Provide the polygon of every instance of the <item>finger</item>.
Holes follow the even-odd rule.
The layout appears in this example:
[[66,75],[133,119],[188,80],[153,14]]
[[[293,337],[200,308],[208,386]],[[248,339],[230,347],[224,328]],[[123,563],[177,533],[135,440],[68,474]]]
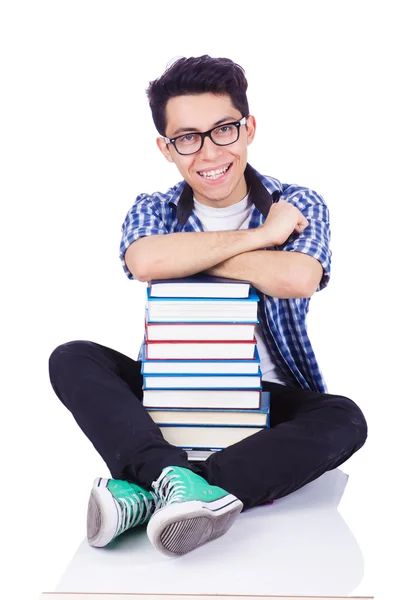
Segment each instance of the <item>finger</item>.
[[304,229],[308,226],[309,223],[307,219],[303,216],[302,217],[298,223],[302,231]]
[[304,219],[297,224],[294,230],[296,232],[301,233],[308,225],[308,221],[305,219]]

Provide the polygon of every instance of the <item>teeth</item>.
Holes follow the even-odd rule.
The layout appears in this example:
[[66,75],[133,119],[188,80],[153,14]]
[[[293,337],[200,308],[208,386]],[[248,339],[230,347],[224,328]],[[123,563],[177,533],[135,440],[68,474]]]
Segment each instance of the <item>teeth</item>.
[[203,172],[199,172],[199,173],[202,177],[212,179],[216,179],[220,177],[222,175],[228,170],[229,166],[224,168],[210,171]]

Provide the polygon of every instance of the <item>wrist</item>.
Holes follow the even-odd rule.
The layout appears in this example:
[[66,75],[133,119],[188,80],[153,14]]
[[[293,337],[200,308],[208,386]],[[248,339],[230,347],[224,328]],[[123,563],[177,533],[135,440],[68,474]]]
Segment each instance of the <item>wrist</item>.
[[268,245],[270,246],[270,243],[267,243],[267,240],[263,234],[263,227],[259,227],[255,228],[246,230],[249,235],[249,242],[250,246],[247,251],[252,251],[261,249]]

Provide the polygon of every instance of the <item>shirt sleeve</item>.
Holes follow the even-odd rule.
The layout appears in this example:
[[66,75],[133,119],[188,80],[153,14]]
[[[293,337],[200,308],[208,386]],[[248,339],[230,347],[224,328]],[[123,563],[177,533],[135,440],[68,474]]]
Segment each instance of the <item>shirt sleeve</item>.
[[304,188],[298,188],[295,186],[289,186],[279,198],[293,203],[308,220],[308,225],[304,231],[299,234],[293,234],[280,248],[286,251],[293,251],[305,253],[317,259],[321,264],[323,268],[323,275],[317,290],[318,291],[326,287],[329,282],[330,278],[331,259],[332,253],[329,246],[330,240],[330,232],[329,211],[322,197],[314,191]]
[[125,254],[128,248],[132,243],[140,238],[145,237],[150,235],[167,234],[168,232],[159,212],[154,206],[150,196],[146,194],[142,194],[137,197],[135,202],[127,214],[122,226],[122,236],[120,246],[120,257],[124,271],[129,279],[134,279],[133,275],[129,271],[125,262]]

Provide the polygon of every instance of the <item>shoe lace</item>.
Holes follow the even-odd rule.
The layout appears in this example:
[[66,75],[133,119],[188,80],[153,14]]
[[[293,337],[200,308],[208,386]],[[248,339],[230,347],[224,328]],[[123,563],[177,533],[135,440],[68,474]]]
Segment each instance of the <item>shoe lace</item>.
[[157,508],[161,508],[168,504],[170,504],[181,501],[185,497],[186,486],[181,481],[179,474],[174,471],[171,467],[164,469],[158,479],[154,482],[152,486],[159,498]]
[[130,496],[118,498],[118,502],[121,509],[121,520],[118,532],[119,535],[126,530],[142,523],[146,520],[153,511],[156,503],[156,498],[154,494],[152,494],[153,502],[148,499],[145,495],[137,493],[131,493]]

